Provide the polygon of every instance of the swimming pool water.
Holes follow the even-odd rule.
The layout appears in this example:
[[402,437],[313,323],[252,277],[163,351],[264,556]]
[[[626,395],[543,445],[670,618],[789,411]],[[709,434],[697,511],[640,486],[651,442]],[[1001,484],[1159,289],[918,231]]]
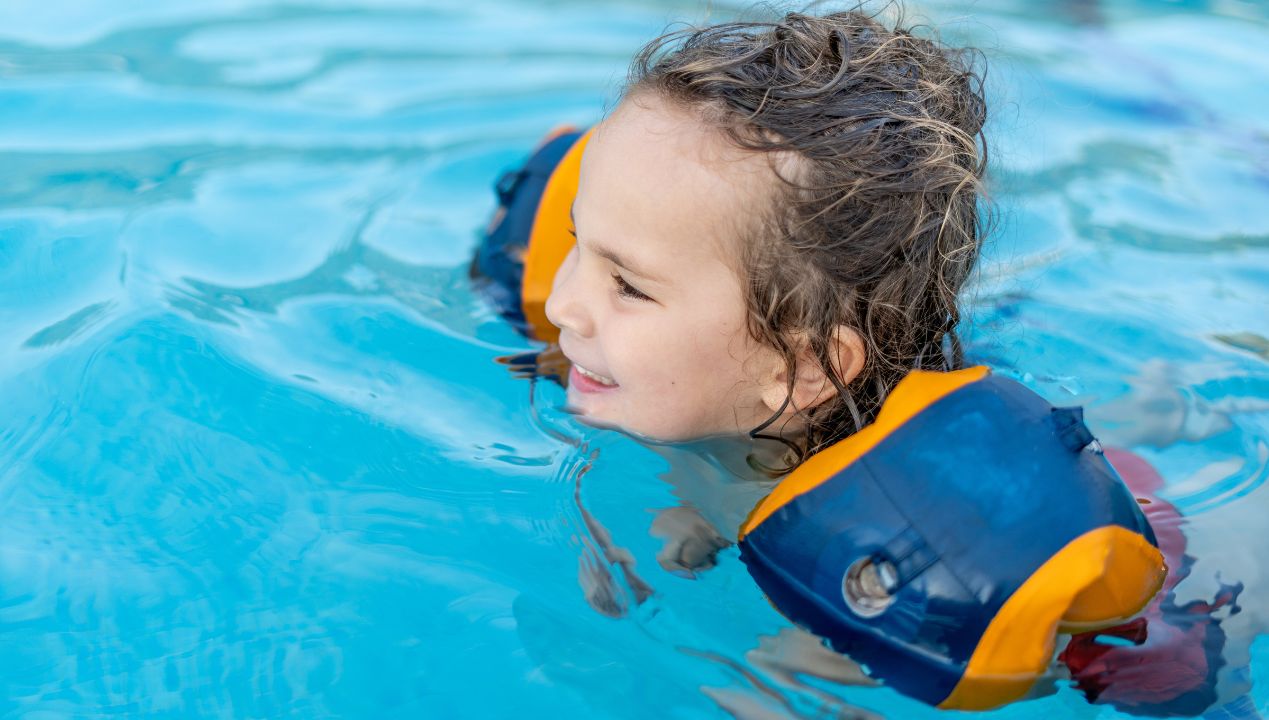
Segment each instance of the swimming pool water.
[[[757,651],[788,624],[765,603],[732,550],[693,581],[660,570],[649,510],[678,503],[655,455],[619,435],[585,429],[559,411],[559,389],[514,376],[497,358],[533,350],[471,292],[465,266],[494,202],[491,183],[556,123],[593,123],[613,97],[631,52],[673,20],[731,19],[742,5],[669,1],[592,3],[196,0],[167,4],[17,0],[0,5],[0,716],[6,717],[783,717],[948,717],[891,692],[785,676]],[[986,50],[992,91],[993,193],[1001,219],[970,297],[969,352],[1062,404],[1086,403],[1096,432],[1147,457],[1169,480],[1165,496],[1186,512],[1193,566],[1178,599],[1211,599],[1221,581],[1244,583],[1240,612],[1223,620],[1222,718],[1269,714],[1269,489],[1269,93],[1269,12],[1261,2],[933,2],[908,9]],[[984,715],[1002,718],[1119,718],[1062,683],[1057,693]],[[609,578],[621,619],[592,610],[578,577]],[[633,570],[604,558],[595,536],[601,526],[632,556]],[[655,593],[638,605],[636,575]]]

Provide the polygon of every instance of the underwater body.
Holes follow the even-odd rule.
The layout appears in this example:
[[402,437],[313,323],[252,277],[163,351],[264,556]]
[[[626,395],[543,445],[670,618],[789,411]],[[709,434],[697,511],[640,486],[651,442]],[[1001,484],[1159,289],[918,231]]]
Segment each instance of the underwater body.
[[[791,625],[767,603],[731,547],[694,579],[660,570],[652,511],[682,503],[754,505],[766,489],[721,489],[718,470],[704,465],[694,486],[668,485],[662,459],[620,434],[583,427],[561,410],[562,391],[503,360],[537,351],[471,289],[466,266],[497,201],[491,185],[556,124],[591,125],[611,103],[632,52],[674,20],[722,21],[745,10],[740,5],[330,2],[308,6],[242,1],[127,8],[108,3],[18,3],[0,8],[0,146],[6,182],[0,185],[0,675],[2,716],[529,717],[933,717],[945,714],[890,690],[790,673],[777,652]],[[1217,605],[1225,587],[1242,585],[1238,599],[1213,611],[1203,637],[1221,639],[1211,702],[1154,707],[1167,688],[1110,682],[1099,705],[1063,678],[1051,694],[984,714],[1004,718],[1128,718],[1108,700],[1139,712],[1255,717],[1269,713],[1269,531],[1269,317],[1269,137],[1265,132],[1267,10],[1259,3],[914,3],[908,11],[988,54],[994,198],[1000,219],[969,297],[968,355],[1061,405],[1082,404],[1099,438],[1145,458],[1164,479],[1158,494],[1184,515],[1188,574],[1175,588],[1174,606]],[[609,614],[595,610],[593,587],[606,589]]]

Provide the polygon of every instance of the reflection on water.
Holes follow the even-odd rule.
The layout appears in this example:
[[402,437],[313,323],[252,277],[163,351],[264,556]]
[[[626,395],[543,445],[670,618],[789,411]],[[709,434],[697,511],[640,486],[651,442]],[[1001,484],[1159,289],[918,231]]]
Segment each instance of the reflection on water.
[[[0,399],[0,713],[7,715],[455,717],[934,717],[942,714],[861,680],[856,667],[807,640],[765,603],[729,546],[666,551],[667,527],[700,529],[687,504],[722,532],[753,499],[727,493],[724,472],[705,463],[689,483],[666,483],[663,457],[619,435],[581,427],[562,411],[558,386],[525,380],[534,350],[471,292],[465,265],[493,204],[492,182],[553,125],[593,123],[612,96],[630,54],[671,20],[729,19],[743,4],[677,2],[422,3],[340,0],[302,7],[259,0],[206,0],[151,6],[49,0],[0,6]],[[939,2],[908,9],[988,52],[993,98],[993,193],[1002,221],[971,296],[970,355],[1019,378],[1057,404],[1085,403],[1097,432],[1147,459],[1166,480],[1157,495],[1183,513],[1185,577],[1160,604],[1159,633],[1203,635],[1188,648],[1222,646],[1184,710],[1256,718],[1269,701],[1267,475],[1269,471],[1269,376],[1265,288],[1269,286],[1269,108],[1256,80],[1268,75],[1269,18],[1261,2]],[[1120,718],[1120,709],[1158,713],[1159,675],[1105,671],[1137,638],[1132,627],[1069,650],[1045,696],[991,713],[1001,718]]]

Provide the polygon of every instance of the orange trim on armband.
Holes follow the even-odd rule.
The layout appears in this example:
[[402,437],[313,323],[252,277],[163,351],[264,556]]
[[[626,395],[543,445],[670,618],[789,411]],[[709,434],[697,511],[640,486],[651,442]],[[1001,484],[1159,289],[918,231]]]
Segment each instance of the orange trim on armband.
[[877,445],[891,433],[936,401],[962,387],[986,377],[990,371],[982,365],[951,372],[912,371],[894,389],[883,405],[875,421],[855,434],[812,456],[776,486],[770,494],[755,507],[740,530],[739,539],[743,538],[781,507],[825,482]]
[[1057,632],[1071,632],[1073,625],[1083,631],[1116,625],[1140,611],[1156,595],[1167,573],[1161,552],[1138,533],[1119,526],[1105,526],[1090,531],[1071,541],[1039,567],[1006,601],[982,635],[959,683],[938,706],[942,709],[979,710],[995,708],[1023,697],[1052,660]]
[[548,181],[539,202],[525,256],[521,292],[522,311],[535,338],[545,342],[553,342],[558,339],[559,331],[548,320],[545,313],[545,303],[551,292],[555,275],[576,241],[572,234],[571,208],[577,192],[582,154],[592,133],[588,132],[579,138],[559,162]]

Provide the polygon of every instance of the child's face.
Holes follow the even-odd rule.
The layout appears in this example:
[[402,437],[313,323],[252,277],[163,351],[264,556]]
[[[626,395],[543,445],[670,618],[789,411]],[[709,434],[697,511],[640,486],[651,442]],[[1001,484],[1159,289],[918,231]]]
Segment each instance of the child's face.
[[624,101],[595,131],[584,154],[574,212],[578,243],[558,272],[545,312],[561,330],[560,347],[573,364],[569,379],[568,401],[586,420],[666,441],[747,432],[771,416],[772,382],[783,387],[782,362],[776,352],[753,341],[746,329],[747,310],[739,269],[739,235],[772,190],[773,173],[762,156],[737,149],[689,113],[646,95]]

